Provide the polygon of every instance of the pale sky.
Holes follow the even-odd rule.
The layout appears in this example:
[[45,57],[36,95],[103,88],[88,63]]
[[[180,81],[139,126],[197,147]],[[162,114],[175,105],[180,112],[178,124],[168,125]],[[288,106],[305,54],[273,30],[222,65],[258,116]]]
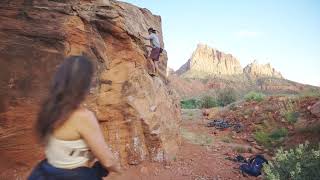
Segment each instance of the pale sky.
[[270,62],[275,69],[281,72],[283,76],[287,79],[303,83],[320,86],[320,1],[316,0],[239,0],[128,0],[123,0],[125,1],[148,9],[154,13],[162,17],[162,25],[164,37],[165,48],[168,52],[169,66],[176,70],[189,59],[197,44],[202,43],[206,44],[223,52],[230,53],[238,59],[243,67],[251,62],[255,59],[264,64]]

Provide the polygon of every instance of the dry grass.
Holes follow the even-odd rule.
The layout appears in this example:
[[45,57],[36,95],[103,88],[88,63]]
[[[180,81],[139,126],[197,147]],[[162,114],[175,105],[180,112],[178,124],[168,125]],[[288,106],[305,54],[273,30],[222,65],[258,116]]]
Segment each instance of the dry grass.
[[191,132],[186,129],[182,128],[181,131],[180,129],[182,137],[188,141],[193,144],[203,145],[204,146],[211,145],[213,141],[212,137],[209,136],[205,134],[198,134]]

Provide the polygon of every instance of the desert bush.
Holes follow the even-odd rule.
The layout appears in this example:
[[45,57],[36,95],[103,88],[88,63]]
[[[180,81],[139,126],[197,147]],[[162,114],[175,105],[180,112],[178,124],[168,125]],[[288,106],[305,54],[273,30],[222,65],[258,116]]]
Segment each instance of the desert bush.
[[233,103],[229,105],[229,110],[235,111],[237,108],[236,104],[234,103]]
[[209,96],[204,96],[201,100],[201,107],[204,108],[208,108],[217,107],[218,105],[218,103],[213,97]]
[[284,116],[287,121],[292,124],[296,123],[298,119],[299,115],[299,112],[289,111],[287,112],[286,112]]
[[273,160],[274,161],[269,161],[269,164],[264,165],[263,170],[265,174],[265,179],[270,180],[314,180],[319,179],[320,175],[320,143],[317,147],[313,148],[307,143],[303,144],[305,145],[301,144],[296,148],[285,151],[282,148],[278,150]]
[[270,133],[266,132],[263,130],[256,131],[254,134],[254,137],[258,143],[263,145],[267,147],[272,147],[272,146],[277,144],[283,141],[284,139],[288,134],[288,132],[286,128],[281,128],[271,131]]
[[236,101],[236,94],[234,90],[232,89],[225,89],[227,90],[220,91],[217,96],[217,102],[219,106],[225,106],[231,103]]
[[277,141],[275,140],[280,140],[282,138],[286,137],[288,134],[288,130],[285,128],[281,128],[277,129],[271,132],[269,136],[270,136],[271,139]]
[[196,109],[200,107],[201,106],[201,102],[199,100],[193,99],[189,99],[187,100],[183,100],[179,103],[181,103],[181,108],[186,109]]
[[268,133],[267,133],[263,131],[256,131],[254,134],[254,138],[258,143],[266,146],[270,144],[271,143],[270,140]]
[[249,92],[249,93],[245,95],[245,100],[248,101],[253,101],[262,102],[260,101],[264,100],[265,96],[263,93],[255,92],[256,91],[253,91]]

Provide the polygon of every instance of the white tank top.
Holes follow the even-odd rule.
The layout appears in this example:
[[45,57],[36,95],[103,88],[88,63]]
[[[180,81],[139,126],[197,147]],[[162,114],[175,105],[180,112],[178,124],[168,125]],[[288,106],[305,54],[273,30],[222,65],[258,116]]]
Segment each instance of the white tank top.
[[50,137],[47,144],[45,148],[45,153],[48,163],[57,168],[71,169],[83,166],[86,166],[89,160],[90,161],[91,160],[93,156],[90,152],[88,147],[84,140],[81,139],[77,140],[70,141],[62,140],[56,138],[52,136],[50,136]]

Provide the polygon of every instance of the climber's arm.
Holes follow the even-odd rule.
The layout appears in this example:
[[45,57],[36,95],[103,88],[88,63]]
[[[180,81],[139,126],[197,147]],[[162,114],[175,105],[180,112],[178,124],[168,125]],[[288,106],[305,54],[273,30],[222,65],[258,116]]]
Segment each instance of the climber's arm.
[[144,36],[139,33],[139,36],[144,39],[146,40],[150,40],[152,38],[148,36],[149,37],[146,37]]

